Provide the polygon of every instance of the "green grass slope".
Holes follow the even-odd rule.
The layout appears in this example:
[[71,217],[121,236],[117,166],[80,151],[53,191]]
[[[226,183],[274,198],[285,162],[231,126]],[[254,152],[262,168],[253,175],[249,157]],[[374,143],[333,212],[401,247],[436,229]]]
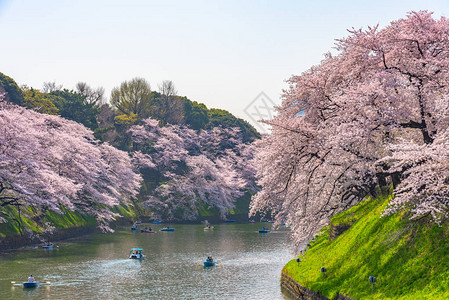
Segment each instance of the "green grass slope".
[[[386,217],[379,217],[391,198],[385,197],[378,199],[366,199],[356,206],[332,218],[331,224],[336,225],[353,224],[350,228],[334,240],[329,240],[329,227],[324,228],[315,241],[311,242],[308,250],[304,254],[299,256],[302,262],[290,261],[283,270],[300,284],[315,291],[320,291],[325,297],[334,298],[338,292],[354,299],[449,299],[449,227],[447,223],[440,227],[433,224],[428,220],[408,221],[404,213]],[[369,276],[375,276],[377,281],[374,290],[369,280]],[[320,270],[324,266],[328,271],[324,275]]]
[[[21,213],[19,216],[17,209],[13,207],[8,207],[4,208],[4,212],[10,217],[6,217],[7,222],[0,223],[0,238],[12,236],[20,235],[19,221],[23,230],[28,230],[34,233],[41,233],[45,231],[46,226],[50,225],[54,227],[54,229],[63,229],[76,227],[89,226],[97,227],[96,219],[92,216],[79,213],[81,212],[72,211],[62,208],[62,213],[58,213],[51,211],[42,211],[39,209],[25,206],[21,208]],[[126,219],[133,220],[137,218],[134,207],[117,206],[111,209],[113,211]]]

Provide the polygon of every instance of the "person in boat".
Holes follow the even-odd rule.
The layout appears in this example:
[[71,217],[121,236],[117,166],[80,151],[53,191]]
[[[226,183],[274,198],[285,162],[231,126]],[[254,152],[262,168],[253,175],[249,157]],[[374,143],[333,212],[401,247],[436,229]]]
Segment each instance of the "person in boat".
[[148,227],[145,227],[145,231],[148,231]]
[[208,256],[207,261],[208,262],[213,262],[213,260],[212,256]]
[[152,231],[152,230],[151,226],[148,230],[148,231]]
[[35,279],[32,274],[31,274],[28,279],[28,282],[35,282]]

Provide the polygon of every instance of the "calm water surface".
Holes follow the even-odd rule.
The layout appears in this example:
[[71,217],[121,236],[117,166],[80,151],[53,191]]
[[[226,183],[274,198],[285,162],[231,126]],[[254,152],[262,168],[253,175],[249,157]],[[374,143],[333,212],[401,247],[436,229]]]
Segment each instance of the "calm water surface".
[[[281,292],[279,282],[281,269],[294,255],[288,240],[288,231],[282,229],[266,234],[260,234],[256,231],[268,223],[255,224],[231,224],[215,225],[215,231],[203,231],[204,225],[175,225],[175,232],[135,233],[128,229],[117,230],[114,234],[97,235],[59,244],[59,248],[53,250],[35,249],[25,249],[9,253],[0,253],[0,299],[178,299],[290,299]],[[18,285],[13,285],[10,281],[25,281],[30,273],[38,280],[51,282],[34,289],[25,289]],[[146,258],[142,260],[131,260],[127,258],[132,247],[143,247]],[[210,254],[223,265],[205,269],[198,261],[205,259]],[[160,229],[163,225],[152,225],[153,229]]]

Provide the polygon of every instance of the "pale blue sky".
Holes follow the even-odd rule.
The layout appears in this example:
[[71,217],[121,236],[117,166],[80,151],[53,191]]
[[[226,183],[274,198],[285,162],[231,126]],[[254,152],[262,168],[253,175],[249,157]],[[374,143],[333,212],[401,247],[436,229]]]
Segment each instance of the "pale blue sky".
[[0,71],[14,78],[18,83],[41,89],[43,81],[55,81],[71,89],[79,81],[84,81],[94,86],[104,86],[108,97],[111,89],[123,81],[136,77],[145,77],[155,90],[162,80],[174,80],[180,94],[213,107],[226,109],[239,116],[248,119],[242,111],[262,90],[277,103],[286,79],[293,74],[299,74],[320,61],[324,53],[331,49],[335,38],[345,37],[347,28],[379,24],[383,27],[392,20],[404,17],[407,11],[425,9],[435,12],[435,16],[447,16],[449,9],[449,0],[423,0],[328,1],[168,1],[133,0],[125,1],[103,0],[8,1],[0,0]]

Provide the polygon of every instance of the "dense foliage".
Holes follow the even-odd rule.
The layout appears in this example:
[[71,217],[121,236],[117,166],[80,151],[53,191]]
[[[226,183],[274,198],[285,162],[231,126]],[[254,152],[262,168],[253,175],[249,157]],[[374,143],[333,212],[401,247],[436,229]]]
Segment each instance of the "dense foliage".
[[[61,211],[61,207],[72,210],[78,210],[95,216],[99,222],[101,228],[108,230],[108,221],[114,218],[116,214],[107,208],[122,203],[128,203],[129,198],[136,196],[140,185],[140,176],[132,171],[130,158],[127,153],[120,151],[106,143],[100,144],[94,140],[93,132],[80,124],[60,117],[39,113],[0,100],[0,207],[15,206],[19,209],[22,205],[39,207],[45,210]],[[4,214],[5,210],[1,209],[0,214]],[[5,220],[4,216],[0,216],[0,220]]]
[[134,147],[133,157],[134,163],[139,169],[146,180],[154,182],[155,186],[149,194],[149,198],[146,202],[162,219],[195,219],[198,215],[198,209],[201,204],[206,204],[209,208],[217,207],[224,219],[229,209],[234,208],[234,203],[237,198],[243,195],[245,189],[255,190],[254,173],[250,163],[252,152],[247,150],[249,146],[243,143],[239,131],[235,129],[227,129],[216,127],[210,130],[205,130],[198,132],[183,126],[175,125],[168,125],[161,128],[158,121],[153,119],[145,119],[142,125],[133,126],[130,130]]
[[[9,90],[16,103],[35,111],[22,110],[25,118],[30,118],[30,127],[25,130],[24,119],[19,118],[17,124],[10,123],[15,126],[23,126],[20,133],[44,136],[48,128],[43,125],[41,133],[33,127],[35,123],[51,121],[67,135],[67,141],[63,141],[56,134],[52,142],[29,140],[31,148],[37,147],[36,158],[53,162],[46,167],[32,165],[43,170],[59,167],[65,160],[78,165],[69,167],[74,175],[80,167],[79,177],[66,179],[72,186],[64,186],[60,183],[38,179],[41,175],[34,169],[36,182],[31,181],[32,175],[26,179],[8,177],[3,179],[1,192],[7,201],[3,202],[5,220],[10,220],[15,211],[8,206],[28,207],[37,205],[25,193],[14,187],[12,182],[25,182],[23,187],[36,191],[40,189],[49,202],[42,207],[57,211],[62,207],[88,212],[88,206],[96,207],[94,214],[101,215],[98,208],[118,203],[114,200],[103,203],[109,192],[104,192],[102,198],[93,190],[81,192],[80,183],[87,181],[100,184],[100,180],[87,176],[88,170],[98,173],[98,168],[85,166],[88,162],[77,162],[68,155],[56,158],[45,155],[43,145],[47,143],[50,150],[58,143],[63,147],[60,151],[87,151],[78,155],[81,160],[98,154],[97,159],[107,159],[106,150],[117,152],[108,155],[119,156],[118,148],[132,154],[135,163],[134,167],[140,171],[144,179],[138,196],[135,190],[129,193],[130,197],[136,196],[140,199],[132,204],[137,204],[142,200],[162,218],[190,219],[198,216],[199,211],[213,211],[222,215],[234,208],[236,199],[243,198],[246,206],[250,193],[256,190],[254,170],[250,161],[253,154],[253,148],[247,144],[260,136],[256,130],[248,123],[223,110],[209,109],[203,104],[191,101],[185,97],[178,96],[172,81],[164,81],[159,87],[159,91],[152,91],[149,83],[140,77],[124,82],[111,93],[111,105],[105,104],[104,89],[91,87],[80,81],[72,91],[54,82],[45,82],[41,91],[23,85],[21,90],[12,79],[2,74],[2,87]],[[11,118],[20,108],[3,104],[4,114]],[[138,139],[136,133],[139,128],[149,129],[145,142]],[[71,145],[84,138],[86,149],[80,149]],[[119,167],[128,158],[124,156],[109,164]],[[72,120],[94,130],[95,135],[101,142],[94,141],[91,131],[79,124],[65,120]],[[111,193],[122,189],[111,182]],[[114,214],[99,217],[100,221],[110,219]],[[90,203],[73,202],[80,197]],[[142,167],[139,163],[152,161],[155,165],[148,164]],[[12,158],[19,153],[7,153]],[[123,172],[129,172],[125,162]],[[23,151],[21,160],[27,155]],[[68,172],[58,176],[68,176]],[[7,131],[16,130],[11,127]],[[53,193],[46,192],[49,188]],[[13,199],[8,200],[13,193]],[[25,143],[25,138],[20,142]]]
[[437,21],[426,11],[408,13],[406,18],[391,22],[386,28],[370,27],[366,30],[351,30],[349,37],[337,41],[338,56],[327,55],[321,64],[289,80],[290,89],[285,92],[282,105],[278,109],[278,114],[271,123],[273,129],[272,134],[263,138],[258,157],[258,174],[263,190],[253,198],[252,212],[269,209],[275,214],[279,222],[287,221],[292,227],[296,240],[308,239],[327,223],[332,215],[353,205],[369,193],[375,194],[376,186],[383,186],[393,182],[395,186],[395,197],[384,213],[392,213],[404,209],[410,210],[413,219],[429,215],[438,222],[447,220],[449,209],[448,127],[449,123],[448,87],[449,75],[449,20],[443,17]]
[[0,72],[0,93],[5,93],[4,96],[7,100],[19,105],[23,105],[23,95],[21,90],[13,79]]
[[75,121],[82,124],[87,127],[93,130],[98,127],[96,117],[99,112],[99,108],[95,102],[87,101],[87,96],[77,92],[64,89],[64,90],[51,91],[48,95],[53,96],[53,103],[57,108],[60,116],[67,119]]

